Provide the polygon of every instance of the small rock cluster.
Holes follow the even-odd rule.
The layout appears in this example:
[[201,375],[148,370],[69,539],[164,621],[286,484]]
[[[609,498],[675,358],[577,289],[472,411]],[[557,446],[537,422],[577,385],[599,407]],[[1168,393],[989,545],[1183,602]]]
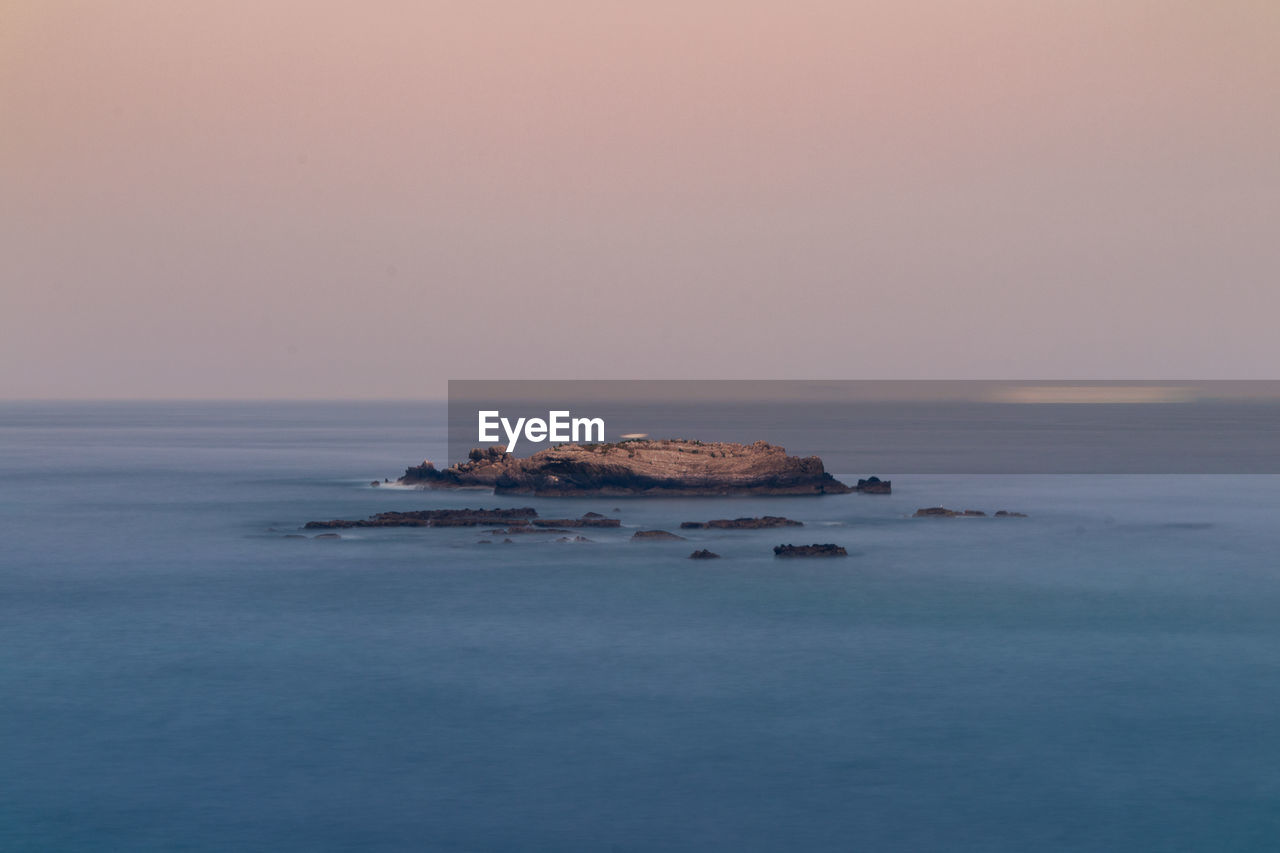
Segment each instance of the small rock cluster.
[[[942,517],[948,518],[961,517],[988,517],[984,511],[969,509],[958,511],[939,506],[918,509],[912,517],[917,518]],[[994,518],[1024,518],[1028,516],[1024,513],[1001,510],[994,513]]]

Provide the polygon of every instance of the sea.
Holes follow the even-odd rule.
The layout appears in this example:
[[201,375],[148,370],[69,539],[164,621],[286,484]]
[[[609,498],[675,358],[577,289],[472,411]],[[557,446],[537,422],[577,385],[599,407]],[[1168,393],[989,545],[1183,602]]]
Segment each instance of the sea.
[[[836,469],[837,477],[890,476],[894,494],[800,498],[546,499],[370,486],[446,449],[446,411],[441,403],[0,403],[0,851],[1274,851],[1280,848],[1280,477],[1259,475],[911,475]],[[362,518],[383,510],[533,506],[546,518],[597,512],[622,519],[622,528],[580,530],[591,542],[486,535],[481,529],[344,529],[336,540],[300,528],[311,519]],[[754,531],[679,530],[681,521],[785,514],[805,527]],[[772,546],[831,542],[848,548],[847,559],[778,560]],[[1028,518],[912,519],[917,507],[1022,511]],[[688,541],[630,542],[636,529],[670,529]],[[722,558],[689,560],[702,547]]]

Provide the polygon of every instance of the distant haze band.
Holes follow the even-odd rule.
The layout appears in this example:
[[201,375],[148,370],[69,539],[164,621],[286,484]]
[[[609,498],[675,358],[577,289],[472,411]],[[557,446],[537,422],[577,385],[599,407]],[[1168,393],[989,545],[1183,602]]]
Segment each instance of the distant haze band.
[[449,463],[460,461],[476,446],[511,445],[516,455],[529,455],[563,442],[618,442],[638,437],[750,443],[761,440],[784,446],[790,454],[822,456],[828,471],[844,474],[1280,474],[1280,381],[1041,381],[541,380],[451,380],[449,384]]

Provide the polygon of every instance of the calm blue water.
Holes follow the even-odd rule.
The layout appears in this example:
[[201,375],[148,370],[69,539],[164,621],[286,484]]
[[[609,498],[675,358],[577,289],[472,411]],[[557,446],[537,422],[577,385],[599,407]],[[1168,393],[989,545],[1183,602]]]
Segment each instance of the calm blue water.
[[[543,500],[368,488],[368,481],[444,453],[444,410],[424,404],[2,404],[0,412],[0,848],[7,850],[604,850],[1275,851],[1280,843],[1280,477],[896,477],[893,497],[698,500]],[[629,544],[630,531],[587,531],[594,544],[478,544],[475,529],[345,531],[342,541],[283,538],[303,522],[394,509],[532,504],[546,516],[619,509],[627,526],[674,528],[680,521],[773,512],[805,521],[804,531],[690,533],[697,542]],[[914,508],[934,504],[1032,513],[1021,521],[910,520]],[[775,561],[769,549],[781,541],[844,543],[854,556],[845,561]],[[725,559],[697,564],[684,556],[706,545]]]

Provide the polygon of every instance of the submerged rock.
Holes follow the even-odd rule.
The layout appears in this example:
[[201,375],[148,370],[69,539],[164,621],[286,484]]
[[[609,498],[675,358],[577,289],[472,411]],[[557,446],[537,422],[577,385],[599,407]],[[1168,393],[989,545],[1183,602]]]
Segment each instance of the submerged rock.
[[322,534],[319,534],[311,538],[318,539],[341,539],[340,534],[332,533],[326,533]]
[[532,507],[502,509],[450,509],[379,513],[365,520],[346,520],[312,521],[305,525],[305,529],[323,529],[369,527],[404,527],[408,526],[431,527],[478,526],[484,524],[504,523],[510,525],[528,525],[538,512]]
[[542,450],[526,458],[515,457],[500,446],[472,450],[467,460],[440,471],[430,461],[407,469],[399,483],[429,487],[491,487],[496,494],[531,494],[543,496],[565,496],[591,494],[628,495],[811,495],[848,493],[854,490],[825,472],[821,458],[788,456],[784,448],[761,441],[749,445],[678,440],[634,440],[613,444],[565,444]]
[[632,537],[632,541],[686,541],[684,537],[662,530],[641,530],[635,532]]
[[773,550],[776,557],[825,557],[848,556],[846,549],[838,544],[826,544],[796,545],[787,544],[775,546]]
[[778,516],[765,516],[761,517],[742,517],[734,519],[718,519],[705,522],[684,522],[679,526],[683,529],[761,529],[781,527],[795,527],[804,526],[801,522]]
[[532,525],[542,527],[561,527],[565,528],[577,527],[615,528],[620,526],[620,520],[615,518],[607,518],[597,515],[591,517],[585,516],[575,519],[532,519]]
[[513,526],[503,529],[492,529],[484,531],[486,534],[506,536],[524,534],[545,534],[570,533],[570,530],[562,528],[556,528],[525,526]]
[[[981,518],[988,517],[984,511],[969,509],[958,511],[942,507],[919,508],[914,514],[913,518],[940,517],[953,518],[958,517]],[[995,513],[994,518],[1028,517],[1024,514],[1002,510]]]

